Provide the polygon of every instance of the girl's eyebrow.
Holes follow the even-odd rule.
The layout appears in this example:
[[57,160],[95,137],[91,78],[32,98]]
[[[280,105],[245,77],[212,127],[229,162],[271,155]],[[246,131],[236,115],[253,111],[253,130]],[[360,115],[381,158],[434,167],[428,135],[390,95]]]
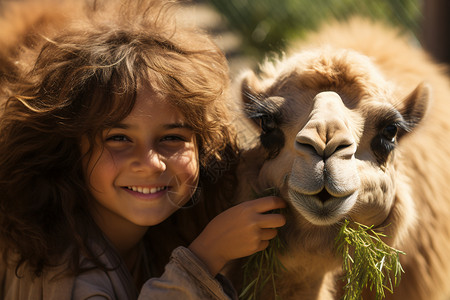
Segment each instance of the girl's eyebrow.
[[193,129],[192,126],[189,125],[185,123],[179,122],[175,122],[177,123],[172,123],[164,124],[163,128],[164,127],[166,129],[174,129],[179,128],[184,129],[188,129],[192,130]]
[[[193,130],[192,126],[189,125],[185,123],[179,122],[175,122],[173,123],[162,124],[162,128],[167,129],[177,129],[177,128]],[[110,128],[125,129],[132,129],[137,126],[135,126],[131,124],[123,123],[116,123]]]
[[120,129],[128,129],[133,126],[123,123],[116,123],[112,125],[111,128]]

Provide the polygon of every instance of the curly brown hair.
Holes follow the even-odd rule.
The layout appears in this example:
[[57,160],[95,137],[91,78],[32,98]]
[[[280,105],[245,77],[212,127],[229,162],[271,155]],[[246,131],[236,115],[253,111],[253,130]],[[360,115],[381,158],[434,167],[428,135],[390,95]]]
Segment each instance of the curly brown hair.
[[[205,189],[208,199],[224,199],[228,197],[220,186],[228,185],[233,176],[223,181],[232,171],[237,155],[233,132],[226,107],[228,71],[225,57],[207,35],[187,25],[177,23],[173,13],[177,5],[163,1],[132,1],[115,4],[111,1],[91,1],[74,20],[66,20],[65,29],[34,36],[33,46],[17,54],[14,75],[5,78],[0,120],[0,246],[5,261],[12,253],[18,256],[17,269],[26,262],[38,276],[46,266],[54,264],[65,253],[70,252],[72,270],[79,272],[79,255],[91,258],[101,267],[94,253],[84,241],[93,238],[102,236],[88,212],[90,195],[83,174],[79,144],[82,136],[87,136],[92,144],[99,133],[126,117],[131,111],[135,103],[137,87],[144,82],[149,82],[153,89],[163,93],[184,113],[187,121],[194,130],[199,144],[202,186],[214,186]],[[206,204],[209,212],[217,211],[222,204]],[[216,166],[227,165],[225,169]]]

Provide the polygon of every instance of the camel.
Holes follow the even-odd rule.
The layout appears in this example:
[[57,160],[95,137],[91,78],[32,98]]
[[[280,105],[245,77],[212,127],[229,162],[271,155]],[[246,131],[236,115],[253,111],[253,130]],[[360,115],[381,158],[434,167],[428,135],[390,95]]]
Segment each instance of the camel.
[[[400,35],[398,30],[359,19],[343,23],[334,23],[311,35],[305,42],[292,46],[293,50],[281,58],[269,60],[262,64],[260,75],[248,69],[237,79],[237,96],[245,121],[240,114],[238,125],[246,133],[241,136],[242,158],[238,173],[240,180],[237,202],[247,199],[270,188],[276,188],[289,205],[286,214],[287,224],[279,230],[279,236],[285,243],[285,250],[277,255],[286,269],[280,273],[276,283],[280,299],[339,299],[342,292],[340,281],[342,260],[335,252],[335,238],[344,219],[355,221],[375,228],[387,235],[385,242],[407,254],[401,256],[401,263],[405,272],[393,294],[386,292],[386,299],[450,299],[450,255],[450,185],[447,181],[450,176],[450,147],[446,146],[450,138],[450,83],[443,67],[435,63],[423,50],[413,45],[409,37]],[[273,299],[270,283],[261,295],[261,299]],[[364,299],[375,299],[373,292],[364,291]]]

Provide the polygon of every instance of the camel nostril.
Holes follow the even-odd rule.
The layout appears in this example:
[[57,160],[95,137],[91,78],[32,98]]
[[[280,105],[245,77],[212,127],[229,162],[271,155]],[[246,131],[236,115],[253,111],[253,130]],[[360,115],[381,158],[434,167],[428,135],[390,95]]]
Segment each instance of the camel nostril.
[[344,145],[340,145],[337,147],[336,148],[334,152],[336,152],[342,149],[348,148],[349,147],[353,145],[351,144],[342,144]]
[[317,194],[316,195],[321,202],[324,203],[329,200],[332,196],[328,193],[326,189],[325,188],[323,189]]
[[312,153],[317,153],[317,151],[314,146],[308,143],[304,143],[302,142],[296,141],[296,145],[297,147],[301,147],[305,149],[309,149],[307,150]]

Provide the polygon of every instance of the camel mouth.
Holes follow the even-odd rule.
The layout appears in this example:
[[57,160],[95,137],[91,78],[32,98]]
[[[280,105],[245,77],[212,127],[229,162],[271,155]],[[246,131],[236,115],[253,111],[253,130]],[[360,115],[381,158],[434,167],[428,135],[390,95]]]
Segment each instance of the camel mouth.
[[324,188],[318,193],[314,195],[308,195],[290,188],[288,194],[291,203],[296,210],[307,220],[312,224],[322,226],[335,224],[343,219],[355,204],[358,196],[357,192],[351,194],[343,197],[335,197],[330,194]]
[[315,195],[322,203],[324,203],[330,200],[333,196],[329,194],[327,190],[325,189],[326,188],[322,189],[319,193]]

